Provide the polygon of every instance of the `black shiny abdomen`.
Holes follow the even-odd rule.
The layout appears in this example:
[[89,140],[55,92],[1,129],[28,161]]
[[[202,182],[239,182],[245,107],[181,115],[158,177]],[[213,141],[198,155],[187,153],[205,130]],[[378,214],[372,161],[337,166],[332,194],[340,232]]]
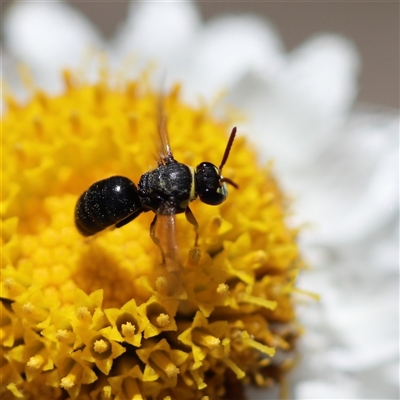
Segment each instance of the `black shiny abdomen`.
[[191,171],[187,165],[175,161],[171,161],[166,164],[159,165],[157,169],[143,174],[138,185],[138,190],[142,206],[147,210],[158,211],[162,214],[176,214],[184,212],[189,201],[191,201],[191,188],[194,183]]
[[136,186],[130,179],[120,176],[115,176],[96,182],[85,191],[78,200],[75,210],[75,221],[77,228],[82,235],[87,236],[93,235],[110,226],[114,225],[121,226],[133,219],[143,211]]

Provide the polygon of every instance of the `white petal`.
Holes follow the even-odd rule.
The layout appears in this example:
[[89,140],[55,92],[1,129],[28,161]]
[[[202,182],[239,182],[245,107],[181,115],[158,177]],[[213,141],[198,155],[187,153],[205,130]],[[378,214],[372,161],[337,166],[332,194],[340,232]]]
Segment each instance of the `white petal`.
[[296,386],[295,393],[295,398],[298,399],[307,399],[305,400],[314,399],[355,399],[359,398],[359,387],[352,379],[342,376],[340,377],[329,377],[325,380],[321,380],[315,379],[301,382]]
[[202,29],[199,13],[192,2],[179,2],[175,3],[165,2],[143,2],[131,6],[128,18],[115,42],[117,58],[122,59],[131,53],[136,60],[135,71],[139,70],[150,61],[155,61],[168,83],[175,80],[183,82],[184,93],[187,99],[198,98],[199,94],[209,99],[222,89],[229,88],[245,74],[251,71],[267,71],[271,74],[276,70],[282,61],[281,52],[281,43],[273,29],[253,16],[221,18],[211,22]]
[[272,82],[267,81],[261,74],[249,76],[234,89],[231,98],[235,104],[248,113],[251,123],[247,127],[248,133],[258,145],[262,147],[265,158],[274,158],[278,171],[286,174],[295,172],[313,163],[320,152],[331,144],[337,129],[343,121],[346,113],[356,95],[356,80],[358,60],[354,45],[338,36],[324,36],[309,41],[290,56],[286,65],[279,70]]
[[269,388],[260,388],[253,386],[246,385],[245,390],[246,398],[252,400],[275,400],[279,398],[280,398],[279,391],[280,391],[278,385],[273,386],[275,387]]
[[393,323],[398,317],[399,307],[397,302],[398,298],[398,289],[392,284],[380,284],[378,293],[365,293],[364,298],[360,298],[360,290],[354,293],[347,293],[347,300],[344,295],[333,304],[327,305],[329,324],[333,327],[336,338],[340,340],[341,344],[328,350],[326,354],[330,364],[336,369],[353,372],[366,370],[386,364],[398,357],[398,345],[399,331],[398,324]]
[[388,274],[398,273],[399,269],[399,219],[395,217],[388,227],[380,230],[370,239],[375,242],[367,244],[367,252],[364,248],[364,255],[376,269],[375,273]]
[[[333,373],[350,376],[360,389],[358,396],[348,398],[364,398],[368,394],[381,392],[379,398],[392,398],[395,388],[387,385],[385,375],[381,373],[383,367],[398,359],[398,339],[399,335],[398,318],[399,313],[398,294],[398,271],[393,271],[389,274],[383,274],[379,267],[379,259],[377,265],[368,256],[368,246],[356,246],[354,250],[343,248],[331,251],[321,249],[313,261],[318,263],[315,270],[301,275],[297,285],[301,287],[321,294],[321,301],[309,307],[300,307],[298,313],[300,321],[308,329],[298,345],[303,356],[303,362],[295,373],[298,381],[305,381],[311,377],[318,382],[328,383]],[[392,262],[398,263],[398,255]],[[368,375],[374,379],[368,379]]]
[[40,86],[53,91],[61,88],[60,71],[65,67],[75,67],[81,62],[84,55],[92,46],[99,48],[101,43],[100,36],[93,26],[78,12],[64,3],[54,2],[17,2],[12,5],[5,17],[3,30],[5,47],[18,59],[32,68],[36,82]]
[[140,71],[150,62],[156,62],[161,72],[169,81],[187,67],[187,58],[191,51],[193,42],[193,36],[199,27],[200,18],[195,5],[191,2],[170,2],[166,1],[156,2],[145,1],[138,3],[131,3],[129,9],[127,20],[121,28],[112,46],[114,57],[114,62],[118,63],[130,56],[134,58],[135,66],[134,71]]
[[391,363],[383,368],[382,369],[383,376],[386,382],[387,383],[397,388],[397,394],[400,385],[399,382],[399,361]]
[[254,16],[245,15],[243,16],[232,16],[217,19],[208,23],[199,36],[194,44],[195,51],[193,55],[193,68],[191,76],[187,83],[191,85],[192,90],[198,92],[207,97],[212,94],[222,89],[230,90],[244,75],[254,72],[263,72],[269,77],[274,75],[283,62],[282,53],[282,44],[273,28],[264,21]]
[[16,60],[9,52],[5,51],[4,46],[1,46],[0,49],[1,70],[2,78],[5,83],[5,88],[3,88],[3,96],[1,96],[1,113],[2,115],[5,109],[3,97],[4,99],[6,93],[8,95],[7,90],[11,90],[13,97],[21,101],[25,101],[27,96],[26,89],[22,84],[16,68]]
[[[382,228],[398,214],[398,136],[399,117],[369,113],[355,116],[330,150],[322,154],[317,164],[318,168],[310,169],[305,176],[305,171],[300,171],[297,182],[292,177],[293,185],[299,196],[298,203],[298,210],[302,216],[308,215],[309,221],[315,223],[314,235],[317,241],[333,244],[345,244],[352,241],[365,239],[375,231]],[[307,178],[302,180],[301,174]]]
[[287,99],[297,104],[301,103],[304,109],[318,115],[321,120],[346,112],[352,104],[357,94],[357,87],[356,76],[358,72],[359,62],[355,47],[349,40],[333,35],[322,35],[310,40],[293,52],[289,57],[289,66],[279,79],[286,90]]

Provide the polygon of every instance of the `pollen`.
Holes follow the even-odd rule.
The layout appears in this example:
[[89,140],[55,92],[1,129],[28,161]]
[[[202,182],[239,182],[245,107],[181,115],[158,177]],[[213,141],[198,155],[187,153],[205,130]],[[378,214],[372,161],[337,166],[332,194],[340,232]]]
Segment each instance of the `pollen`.
[[170,320],[169,315],[164,313],[160,313],[156,320],[158,325],[162,327],[164,327],[170,324]]
[[72,388],[75,384],[72,377],[68,376],[66,377],[61,379],[60,386],[65,389],[67,390]]
[[122,335],[126,338],[132,337],[135,333],[135,327],[132,323],[128,321],[127,323],[121,325],[121,327]]
[[109,347],[108,343],[102,339],[98,340],[96,340],[93,347],[95,352],[99,353],[100,354],[106,352]]
[[[179,84],[162,94],[152,89],[147,71],[135,81],[125,81],[104,71],[98,83],[88,83],[83,76],[68,71],[64,75],[64,91],[55,97],[35,89],[26,103],[20,103],[8,93],[4,101],[7,108],[2,120],[2,255],[0,289],[2,355],[0,397],[6,399],[19,398],[84,399],[227,399],[234,388],[252,384],[263,386],[279,384],[293,362],[296,339],[301,331],[296,319],[295,300],[303,292],[295,286],[296,278],[303,265],[297,243],[298,230],[285,222],[290,210],[269,165],[260,165],[257,154],[238,123],[228,117],[217,119],[213,109],[203,104],[197,108],[181,100]],[[171,147],[175,160],[194,168],[205,160],[219,166],[231,131],[236,124],[238,133],[223,171],[224,175],[240,188],[230,187],[226,201],[216,207],[196,200],[189,205],[198,223],[198,239],[195,244],[195,230],[182,213],[175,216],[177,254],[176,267],[170,269],[163,265],[160,250],[149,235],[154,213],[146,212],[121,228],[108,229],[89,238],[82,237],[75,227],[74,212],[78,197],[93,183],[114,175],[127,177],[137,185],[142,175],[157,166],[154,156],[160,147],[157,117],[161,102],[166,117]]]
[[34,313],[35,309],[35,306],[31,303],[25,303],[22,307],[23,312],[27,314],[31,314]]
[[43,365],[44,361],[43,357],[39,355],[37,355],[35,356],[30,358],[27,364],[27,367],[34,369],[38,369]]
[[167,294],[169,290],[169,285],[168,281],[165,276],[158,276],[155,283],[156,285],[157,291],[161,293]]
[[204,332],[198,330],[194,330],[192,333],[192,337],[193,343],[194,343],[199,346],[204,346],[210,349],[214,349],[218,347],[221,343],[220,339],[213,336]]
[[55,337],[59,342],[67,341],[69,337],[69,332],[67,330],[63,329],[60,329],[56,332]]
[[229,287],[228,285],[224,283],[220,283],[217,288],[217,293],[223,296],[228,295],[229,293]]
[[86,307],[79,307],[77,311],[77,318],[82,321],[90,322],[91,318],[91,315],[89,311]]

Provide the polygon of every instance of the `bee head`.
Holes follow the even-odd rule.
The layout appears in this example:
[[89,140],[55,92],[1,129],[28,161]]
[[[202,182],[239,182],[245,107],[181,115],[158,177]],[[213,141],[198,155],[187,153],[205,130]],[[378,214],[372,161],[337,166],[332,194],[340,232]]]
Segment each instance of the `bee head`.
[[212,205],[218,205],[222,203],[226,198],[228,193],[227,186],[225,182],[220,174],[220,170],[213,164],[209,162],[203,162],[196,167],[196,191],[199,196],[201,201],[207,204]]
[[236,127],[234,127],[232,131],[229,139],[219,169],[213,164],[209,162],[201,162],[196,168],[196,191],[202,202],[211,205],[219,205],[226,199],[228,192],[226,182],[237,188],[239,187],[231,180],[222,176],[222,169],[226,162],[236,134]]

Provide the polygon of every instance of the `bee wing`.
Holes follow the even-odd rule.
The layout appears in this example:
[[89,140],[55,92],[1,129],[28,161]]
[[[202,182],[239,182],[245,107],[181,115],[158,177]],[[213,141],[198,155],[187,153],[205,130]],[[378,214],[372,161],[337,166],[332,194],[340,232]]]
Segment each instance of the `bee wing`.
[[181,264],[179,256],[179,250],[177,242],[176,227],[176,221],[175,214],[171,213],[166,213],[164,209],[160,208],[157,213],[155,220],[155,224],[153,228],[154,241],[157,243],[161,250],[164,264],[169,272],[179,272]]
[[173,160],[173,156],[169,140],[168,132],[167,127],[167,117],[166,117],[163,105],[164,101],[164,98],[161,94],[158,100],[157,113],[157,121],[158,125],[157,127],[159,139],[159,152],[161,159],[162,163],[168,162],[168,160]]
[[167,128],[167,119],[165,115],[161,115],[160,118],[159,122],[158,131],[160,139],[161,147],[160,151],[162,158],[167,159],[173,159],[173,156],[169,141],[168,133]]

